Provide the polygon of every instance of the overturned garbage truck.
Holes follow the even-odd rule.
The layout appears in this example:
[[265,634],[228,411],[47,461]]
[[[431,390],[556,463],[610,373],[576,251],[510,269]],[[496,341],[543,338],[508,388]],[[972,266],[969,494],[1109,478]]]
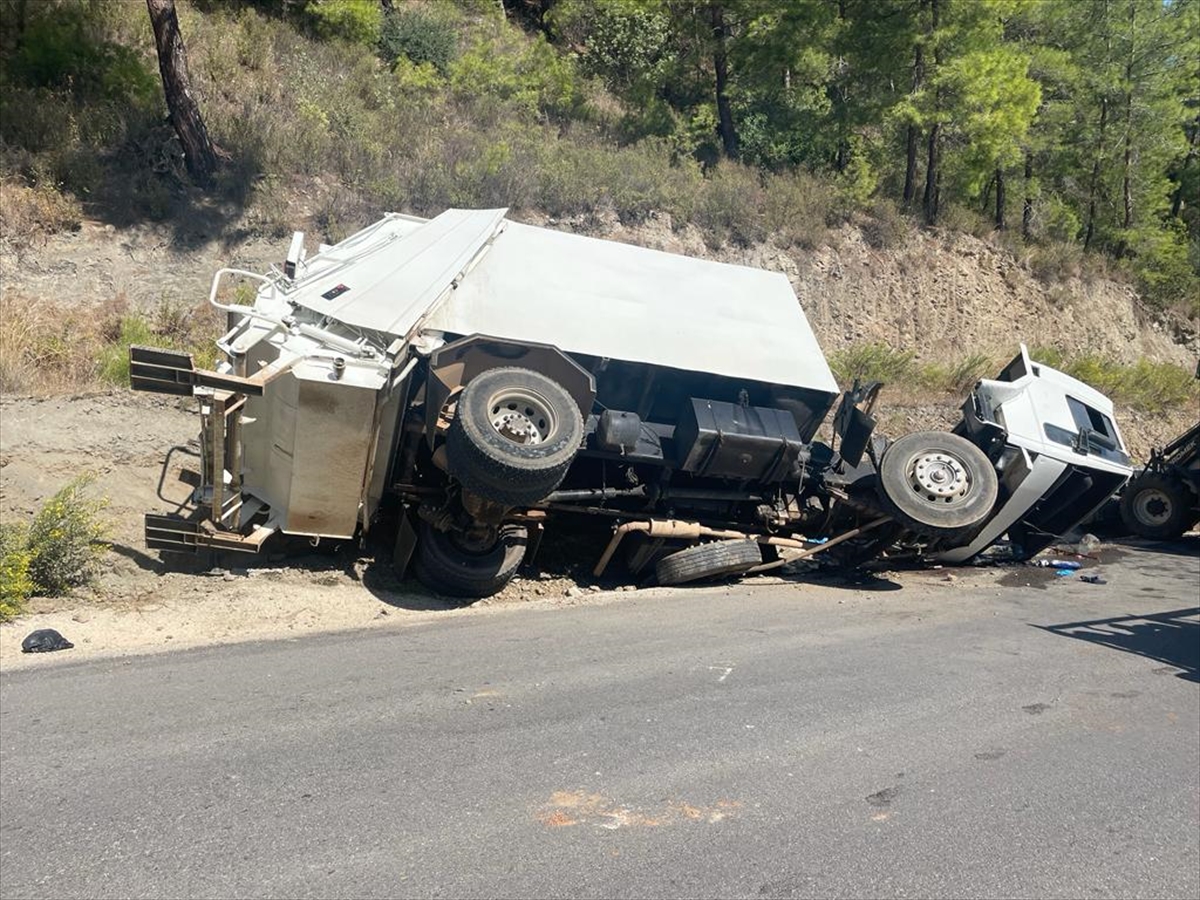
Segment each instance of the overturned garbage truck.
[[[767,568],[822,551],[848,561],[904,552],[947,562],[966,562],[1004,538],[1018,558],[1036,553],[1103,503],[1130,475],[1129,459],[1107,397],[1021,353],[997,377],[977,383],[953,432],[918,432],[890,441],[874,433],[878,383],[841,393],[785,275],[661,252],[509,221],[504,210],[450,210],[430,220],[395,214],[308,258],[298,232],[282,266],[263,274],[223,268],[214,278],[209,300],[229,315],[229,331],[217,342],[224,358],[214,371],[196,369],[190,356],[155,348],[131,347],[132,388],[198,398],[202,471],[190,515],[146,515],[146,545],[162,551],[193,552],[202,547],[257,553],[276,534],[362,540],[386,527],[396,566],[445,594],[479,598],[500,590],[536,549],[545,526],[570,515],[604,517],[613,527],[594,569],[601,575],[623,543],[622,562],[667,584]],[[258,282],[252,306],[222,302],[231,278]],[[836,403],[827,441],[815,439]]]

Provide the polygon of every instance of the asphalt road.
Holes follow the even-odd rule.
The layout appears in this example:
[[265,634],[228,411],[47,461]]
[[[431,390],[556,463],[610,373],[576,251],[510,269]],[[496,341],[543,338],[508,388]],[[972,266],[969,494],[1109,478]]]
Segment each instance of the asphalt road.
[[1197,897],[1200,890],[1200,540],[1164,553],[1134,552],[1103,568],[1110,584],[1091,585],[1019,569],[1002,585],[908,577],[900,590],[801,585],[711,588],[564,609],[491,612],[409,627],[23,671],[0,678],[0,893],[3,897],[220,896],[337,897],[914,896]]

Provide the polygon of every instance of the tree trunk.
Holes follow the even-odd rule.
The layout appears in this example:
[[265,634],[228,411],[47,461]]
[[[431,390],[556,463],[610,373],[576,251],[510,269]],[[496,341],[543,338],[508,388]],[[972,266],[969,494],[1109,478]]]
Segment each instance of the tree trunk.
[[1133,223],[1133,204],[1131,170],[1132,162],[1132,144],[1133,70],[1135,50],[1136,13],[1137,3],[1131,3],[1129,7],[1129,55],[1126,62],[1125,73],[1126,94],[1125,99],[1125,124],[1122,182],[1123,215],[1122,222],[1123,233],[1116,250],[1117,258],[1125,256],[1128,246],[1128,233]]
[[[836,111],[836,120],[838,124],[838,137],[835,155],[835,168],[838,173],[844,172],[848,164],[849,156],[848,123],[848,91],[846,85],[846,59],[840,55],[835,61],[835,74],[832,87],[833,105]],[[837,0],[837,21],[844,23],[847,15],[846,0]]]
[[1006,228],[1005,213],[1005,205],[1006,201],[1004,176],[1001,168],[997,167],[995,174],[996,192],[995,221],[996,230],[1002,231]]
[[929,226],[936,225],[939,210],[940,190],[940,123],[935,121],[930,128],[928,142],[925,185],[923,199],[923,205],[925,224]]
[[1133,203],[1131,179],[1132,145],[1132,91],[1126,91],[1126,114],[1122,177],[1122,188],[1123,210],[1122,225],[1123,233],[1115,250],[1115,255],[1119,258],[1125,256],[1128,245],[1128,230],[1132,227],[1133,217]]
[[18,0],[16,10],[15,34],[14,45],[15,49],[21,49],[24,41],[24,34],[26,25],[27,9],[27,0]]
[[[1090,181],[1089,183],[1087,221],[1085,232],[1084,250],[1090,249],[1095,233],[1095,227],[1097,196],[1099,190],[1101,163],[1105,146],[1105,135],[1108,112],[1108,98],[1103,94],[1100,98],[1100,115],[1095,153]],[[1108,0],[1103,1],[1102,21],[1106,39],[1106,51],[1104,61],[1104,75],[1108,75],[1108,65],[1111,53],[1111,33],[1108,26]]]
[[718,129],[725,155],[731,159],[736,159],[738,154],[738,141],[733,121],[731,107],[727,93],[728,65],[726,46],[727,31],[722,3],[713,3],[710,8],[712,31],[714,42],[713,56],[715,75],[716,101],[719,121]]
[[[929,226],[936,225],[939,210],[940,192],[940,142],[941,132],[939,119],[940,115],[941,91],[939,87],[935,91],[934,100],[933,121],[929,130],[925,186],[923,200],[925,223]],[[933,43],[934,71],[938,71],[942,62],[940,49],[936,34],[939,24],[940,0],[930,0],[931,24],[928,36]]]
[[1022,217],[1022,237],[1026,242],[1031,238],[1031,228],[1033,213],[1032,181],[1033,175],[1033,152],[1027,151],[1025,156],[1024,179],[1025,194]]
[[995,184],[995,176],[993,175],[986,184],[981,197],[981,213],[986,214],[991,206],[992,189]]
[[1095,230],[1096,206],[1101,164],[1101,159],[1103,152],[1108,108],[1107,97],[1101,97],[1101,110],[1095,155],[1089,187],[1088,207],[1084,246],[1085,250],[1090,249]]
[[202,119],[198,105],[192,94],[185,47],[180,33],[174,0],[146,0],[155,38],[160,71],[171,122],[183,148],[186,166],[192,179],[201,186],[209,186],[218,165],[218,156]]
[[1184,158],[1179,170],[1178,179],[1179,183],[1173,194],[1170,213],[1173,218],[1179,218],[1183,209],[1184,199],[1184,184],[1186,180],[1186,174],[1197,155],[1198,145],[1200,141],[1200,116],[1198,116],[1189,129],[1188,151]]
[[[906,206],[910,206],[915,198],[915,193],[917,177],[917,164],[919,141],[919,130],[915,123],[910,123],[907,128],[906,151],[906,165],[905,180],[903,192],[903,201]],[[917,93],[923,84],[924,74],[924,45],[918,42],[915,48],[912,87],[912,94]]]
[[905,181],[903,195],[903,201],[906,206],[911,205],[915,197],[915,186],[917,178],[917,158],[919,143],[919,133],[917,127],[913,124],[909,124],[907,131],[907,153]]

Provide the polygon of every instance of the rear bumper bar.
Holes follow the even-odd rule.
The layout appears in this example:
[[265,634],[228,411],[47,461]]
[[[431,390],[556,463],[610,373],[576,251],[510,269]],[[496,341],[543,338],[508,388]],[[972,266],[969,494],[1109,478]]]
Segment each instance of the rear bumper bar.
[[259,553],[264,543],[274,532],[274,528],[257,525],[246,535],[230,531],[217,531],[206,521],[198,521],[172,515],[145,514],[145,540],[147,548],[162,551],[195,554],[201,547],[238,552]]

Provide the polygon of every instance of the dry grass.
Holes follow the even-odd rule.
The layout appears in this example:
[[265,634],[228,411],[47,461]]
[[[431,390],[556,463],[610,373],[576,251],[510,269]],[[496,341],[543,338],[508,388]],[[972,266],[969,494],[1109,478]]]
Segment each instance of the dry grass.
[[1200,381],[1196,380],[1193,372],[1175,364],[1153,362],[1145,358],[1132,365],[1121,363],[1097,354],[1086,354],[1068,358],[1055,348],[1035,348],[1029,352],[1031,357],[1082,381],[1109,396],[1118,406],[1123,405],[1138,411],[1153,413],[1162,413],[1184,408],[1194,410],[1200,407]]
[[134,310],[122,295],[97,306],[70,305],[39,297],[26,297],[10,291],[0,295],[0,392],[7,394],[50,394],[128,385],[128,346],[133,343],[168,347],[192,352],[199,366],[212,366],[216,353],[213,341],[222,331],[221,315],[205,302],[191,307],[165,301],[150,311]]
[[[922,402],[934,403],[949,397],[961,397],[981,378],[995,377],[1000,361],[984,353],[972,353],[938,362],[922,363],[916,361],[912,352],[897,350],[881,343],[856,344],[829,355],[830,365],[839,383],[846,389],[857,379],[862,382],[881,381]],[[1163,413],[1200,407],[1200,383],[1191,372],[1181,366],[1142,359],[1133,364],[1124,364],[1092,353],[1068,357],[1055,348],[1043,347],[1030,350],[1034,359],[1080,380],[1110,397],[1117,406],[1140,412]]]
[[61,192],[43,183],[31,187],[19,179],[9,178],[0,182],[0,237],[13,246],[20,249],[56,232],[78,229],[82,219],[82,209],[73,195]]
[[933,390],[948,394],[960,394],[970,388],[980,379],[994,376],[999,367],[996,360],[987,354],[979,353],[971,353],[964,357],[944,363],[933,363],[925,364],[920,367],[920,378],[924,385]]

